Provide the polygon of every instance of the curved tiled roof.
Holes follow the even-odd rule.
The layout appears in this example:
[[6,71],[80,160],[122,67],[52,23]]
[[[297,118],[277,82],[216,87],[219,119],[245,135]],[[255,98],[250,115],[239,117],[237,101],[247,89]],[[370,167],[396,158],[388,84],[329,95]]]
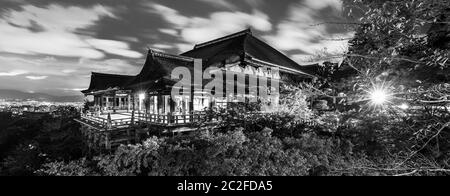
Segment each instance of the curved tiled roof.
[[170,81],[171,74],[174,69],[178,67],[187,67],[191,72],[194,67],[194,60],[193,58],[168,54],[151,50],[150,50],[147,57],[146,61],[140,73],[131,80],[127,87],[134,89],[138,89],[145,90],[150,89],[155,90],[159,89],[164,88],[166,84],[169,85],[173,83],[168,81]]
[[261,40],[255,37],[249,28],[247,30],[201,44],[196,45],[193,50],[183,53],[182,56],[186,56],[194,58],[202,58],[207,67],[213,65],[226,61],[228,63],[232,63],[240,59],[246,58],[255,59],[280,66],[282,68],[293,70],[299,73],[304,73],[309,76],[314,75],[301,68],[303,67],[282,53]]
[[134,76],[121,75],[113,74],[109,74],[92,72],[90,85],[88,89],[81,92],[84,93],[88,93],[96,91],[105,90],[113,88],[117,88],[121,89],[125,87],[134,77]]

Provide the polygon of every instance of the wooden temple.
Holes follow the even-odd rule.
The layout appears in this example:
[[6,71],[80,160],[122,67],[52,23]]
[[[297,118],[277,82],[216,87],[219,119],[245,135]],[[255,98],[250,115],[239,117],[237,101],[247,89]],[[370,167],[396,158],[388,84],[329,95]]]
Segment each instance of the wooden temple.
[[[240,95],[236,93],[229,95],[225,94],[223,98],[218,98],[204,91],[203,86],[209,81],[205,80],[201,86],[193,84],[191,92],[185,93],[181,96],[171,97],[172,88],[179,80],[172,79],[171,74],[176,67],[184,67],[193,72],[196,61],[202,61],[202,72],[211,67],[217,67],[224,72],[229,71],[242,76],[248,81],[251,77],[268,79],[270,84],[274,82],[284,82],[297,83],[316,78],[313,74],[307,72],[298,64],[280,52],[254,36],[250,29],[201,44],[196,45],[193,50],[177,55],[168,54],[152,50],[148,52],[146,61],[140,73],[135,76],[131,76],[96,73],[92,73],[91,84],[87,90],[81,92],[87,96],[93,96],[94,106],[84,113],[78,121],[91,130],[106,132],[121,130],[128,132],[127,138],[138,140],[137,133],[130,135],[129,131],[137,126],[146,127],[158,127],[162,130],[188,130],[189,125],[201,119],[205,109],[213,107],[229,107],[234,98],[248,95]],[[280,94],[272,93],[270,97],[271,101],[277,103]],[[246,83],[235,81],[234,85],[245,85],[247,93],[251,87]],[[271,108],[265,108],[266,113],[278,105],[272,104]],[[225,90],[227,84],[223,84]],[[258,93],[252,95],[258,97]]]

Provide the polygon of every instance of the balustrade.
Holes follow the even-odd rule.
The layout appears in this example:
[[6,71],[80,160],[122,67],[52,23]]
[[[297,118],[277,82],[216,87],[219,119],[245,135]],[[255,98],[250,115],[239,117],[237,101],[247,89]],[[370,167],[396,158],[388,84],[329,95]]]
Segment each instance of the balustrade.
[[135,114],[134,121],[133,123],[132,113],[117,113],[114,115],[122,117],[117,117],[110,119],[108,119],[107,115],[99,115],[95,113],[90,113],[84,114],[81,118],[82,120],[100,128],[107,128],[114,129],[123,128],[131,125],[135,123],[143,123],[165,125],[186,125],[201,121],[206,114],[202,113],[178,114],[174,115],[170,114],[149,114],[136,112]]

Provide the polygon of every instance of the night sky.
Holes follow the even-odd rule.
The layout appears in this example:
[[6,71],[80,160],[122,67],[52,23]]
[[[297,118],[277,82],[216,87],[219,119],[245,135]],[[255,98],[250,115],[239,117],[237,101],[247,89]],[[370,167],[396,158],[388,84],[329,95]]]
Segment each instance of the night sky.
[[144,63],[147,47],[175,54],[190,50],[196,44],[246,29],[250,27],[255,35],[286,54],[301,64],[303,64],[319,51],[336,52],[344,52],[347,46],[346,41],[336,41],[336,39],[352,37],[351,31],[341,25],[314,25],[319,23],[343,21],[342,14],[342,3],[338,0],[0,0],[0,89],[13,89],[29,92],[41,92],[57,95],[76,95],[88,87],[91,71],[120,74],[137,74]]

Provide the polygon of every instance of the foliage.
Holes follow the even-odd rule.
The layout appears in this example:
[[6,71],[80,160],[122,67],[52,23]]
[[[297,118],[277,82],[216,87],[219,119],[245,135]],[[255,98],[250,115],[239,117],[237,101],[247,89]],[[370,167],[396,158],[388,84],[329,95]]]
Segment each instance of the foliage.
[[79,129],[79,124],[75,122],[72,118],[77,115],[77,111],[70,107],[66,108],[60,108],[58,114],[63,116],[55,118],[51,117],[47,117],[37,120],[29,119],[25,117],[13,117],[5,129],[0,130],[0,175],[34,175],[36,170],[41,167],[41,165],[51,161],[66,161],[80,159],[84,154],[85,149]]
[[[122,146],[112,155],[98,157],[94,159],[97,163],[97,168],[102,175],[119,176],[141,175],[164,176],[293,176],[314,174],[311,169],[321,166],[326,168],[321,174],[326,174],[329,167],[335,162],[346,162],[342,160],[335,160],[344,150],[335,147],[338,143],[328,139],[321,139],[314,135],[308,135],[302,138],[295,138],[289,137],[282,139],[271,136],[273,130],[266,128],[259,132],[247,133],[242,129],[225,133],[202,132],[195,135],[161,139],[154,137],[145,141],[143,145],[129,146]],[[71,174],[72,170],[81,171],[70,163],[65,166],[61,166],[62,163],[53,163],[54,166],[42,171],[50,175],[60,174],[70,168],[75,168],[64,174]],[[55,172],[55,168],[64,168],[59,170]],[[346,152],[351,151],[348,147]],[[75,176],[80,173],[74,172]]]
[[74,161],[70,161],[69,163],[59,162],[52,162],[41,165],[43,167],[35,172],[38,175],[60,176],[94,176],[99,175],[92,171],[89,166],[89,162],[84,158],[83,159]]
[[33,173],[40,165],[44,158],[35,145],[31,143],[27,145],[20,145],[15,148],[10,155],[9,155],[2,161],[0,166],[2,169],[2,175],[13,175],[26,176],[33,175]]
[[[247,132],[259,132],[265,128],[269,128],[273,130],[273,135],[280,138],[288,136],[292,137],[301,135],[303,132],[308,131],[309,123],[311,123],[314,115],[311,109],[309,109],[307,101],[308,93],[299,87],[289,85],[283,85],[280,99],[280,103],[276,111],[268,112],[260,112],[257,110],[247,110],[250,108],[258,107],[253,104],[240,104],[240,107],[230,107],[226,109],[222,108],[212,108],[206,111],[206,116],[203,122],[199,122],[197,126],[199,130],[209,129],[213,128],[213,129],[223,133],[240,128],[243,128]],[[213,127],[209,126],[213,123]]]
[[[293,129],[297,134],[282,134],[287,128],[282,126],[275,130],[266,127],[260,128],[249,126],[251,131],[239,126],[232,131],[210,129],[189,134],[170,137],[152,137],[140,144],[119,147],[113,154],[97,156],[92,159],[82,159],[78,161],[58,161],[44,165],[37,173],[41,175],[93,175],[116,176],[272,176],[339,175],[402,175],[411,173],[411,175],[447,175],[448,171],[435,169],[443,162],[433,162],[430,158],[423,155],[413,157],[409,159],[406,151],[410,146],[410,142],[401,140],[412,133],[402,128],[402,124],[389,123],[391,119],[389,115],[370,116],[368,112],[363,120],[356,116],[356,113],[336,113],[328,117],[323,116],[325,122],[333,121],[337,117],[348,120],[335,122],[335,127],[327,134],[323,134],[320,130],[331,127],[324,122],[324,126],[309,127],[307,131],[299,126]],[[269,120],[260,116],[258,120],[265,121]]]
[[306,99],[310,98],[313,93],[306,90],[305,86],[296,86],[283,84],[280,89],[281,89],[280,94],[280,103],[277,112],[283,114],[295,116],[295,121],[304,121],[312,119],[313,114]]
[[[374,153],[378,156],[387,155],[400,159],[397,167],[403,166],[412,159],[419,158],[435,163],[436,170],[449,169],[449,129],[450,68],[449,64],[450,52],[450,29],[449,24],[450,14],[449,3],[445,1],[437,1],[419,0],[411,1],[389,0],[385,1],[365,0],[345,0],[343,4],[352,17],[356,18],[357,26],[355,36],[350,42],[349,52],[345,56],[344,63],[356,70],[358,74],[341,83],[350,102],[359,102],[364,108],[356,112],[346,112],[342,116],[340,121],[343,135],[354,137],[352,141],[370,154]],[[392,96],[389,103],[375,107],[365,102],[367,91],[375,87],[381,87]],[[399,109],[400,104],[409,104],[409,109]]]
[[394,94],[407,94],[407,101],[418,104],[422,101],[437,101],[443,103],[448,102],[445,96],[425,96],[433,92],[448,92],[448,84],[450,77],[450,64],[449,60],[450,36],[449,20],[450,16],[449,3],[445,1],[430,1],[426,0],[406,1],[391,0],[387,1],[357,0],[347,0],[346,3],[350,10],[361,9],[367,12],[357,19],[362,24],[357,27],[355,38],[350,41],[351,46],[347,55],[346,62],[360,73],[355,80],[357,84],[356,92],[368,89],[370,85],[383,83],[392,84]]

